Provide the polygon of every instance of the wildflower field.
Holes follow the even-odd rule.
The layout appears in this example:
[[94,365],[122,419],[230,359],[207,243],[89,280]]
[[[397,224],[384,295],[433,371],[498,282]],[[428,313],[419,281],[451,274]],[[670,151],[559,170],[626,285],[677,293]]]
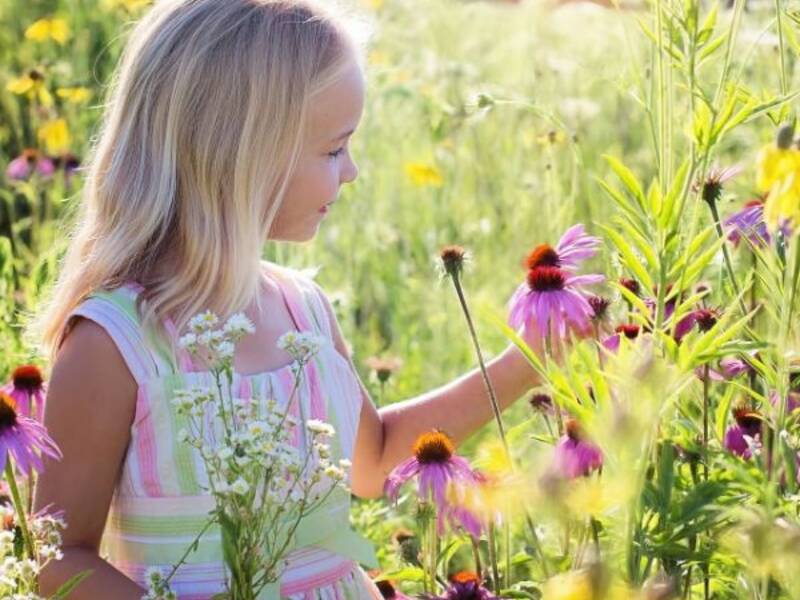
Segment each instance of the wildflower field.
[[[800,146],[797,122],[800,6],[793,2],[660,0],[608,8],[589,3],[477,2],[442,0],[365,0],[358,7],[375,29],[367,57],[368,94],[364,118],[352,144],[360,178],[345,190],[313,243],[265,247],[265,258],[299,268],[318,269],[317,280],[329,294],[362,377],[380,406],[420,394],[478,365],[477,346],[486,358],[513,342],[524,351],[542,379],[539,387],[455,451],[444,427],[420,437],[410,458],[387,480],[385,499],[357,501],[352,517],[355,528],[376,544],[381,568],[372,574],[386,598],[703,599],[800,599],[800,208]],[[9,504],[25,503],[25,474],[37,468],[38,453],[58,454],[36,422],[49,369],[22,328],[55,275],[69,221],[80,200],[81,168],[91,143],[111,73],[131,24],[148,8],[147,0],[0,0],[0,305],[1,375],[9,382],[0,398],[0,458]],[[40,520],[25,526],[9,507],[0,516],[0,596],[25,598],[38,564],[58,558],[56,524]],[[544,351],[534,354],[522,340],[536,340]]]

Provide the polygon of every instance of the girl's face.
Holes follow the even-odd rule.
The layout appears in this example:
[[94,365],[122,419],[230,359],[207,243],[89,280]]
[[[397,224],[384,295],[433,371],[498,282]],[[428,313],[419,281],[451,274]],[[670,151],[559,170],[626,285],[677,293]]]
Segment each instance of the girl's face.
[[361,69],[355,60],[351,60],[342,77],[312,98],[309,113],[309,126],[295,171],[290,179],[285,197],[272,225],[269,238],[275,240],[302,242],[313,239],[322,220],[336,199],[341,185],[356,180],[358,170],[350,154],[349,141],[360,120],[364,102],[364,79]]

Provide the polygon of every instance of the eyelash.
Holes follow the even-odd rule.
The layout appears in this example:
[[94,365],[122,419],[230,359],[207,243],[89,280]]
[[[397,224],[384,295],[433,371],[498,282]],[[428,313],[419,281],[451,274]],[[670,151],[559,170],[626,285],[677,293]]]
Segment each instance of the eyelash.
[[332,152],[329,152],[328,155],[331,158],[336,158],[344,152],[344,147],[340,147],[340,148]]

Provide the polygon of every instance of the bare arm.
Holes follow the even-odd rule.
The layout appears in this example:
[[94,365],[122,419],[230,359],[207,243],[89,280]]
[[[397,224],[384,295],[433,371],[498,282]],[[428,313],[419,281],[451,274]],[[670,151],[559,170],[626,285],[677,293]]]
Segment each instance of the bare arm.
[[[371,400],[363,382],[359,382],[363,399],[352,468],[352,491],[360,497],[376,498],[382,496],[384,480],[396,465],[410,456],[413,443],[420,434],[435,428],[442,428],[458,445],[494,417],[480,369],[476,368],[451,382],[414,398],[393,404],[378,410]],[[535,372],[518,349],[512,346],[487,364],[487,371],[494,388],[501,410],[505,409],[537,383]],[[335,347],[349,360],[349,355],[332,308],[326,303],[334,334]]]
[[139,600],[145,591],[99,556],[98,551],[112,496],[130,436],[130,430],[135,408],[137,386],[112,340],[100,326],[88,320],[80,320],[67,337],[55,362],[49,385],[44,422],[63,454],[62,461],[47,460],[35,490],[34,511],[52,505],[50,510],[63,510],[67,526],[63,536],[63,560],[51,562],[39,576],[42,595],[49,596],[73,575],[90,569],[93,573],[80,584],[70,596],[76,600],[95,600],[101,598],[120,600]]

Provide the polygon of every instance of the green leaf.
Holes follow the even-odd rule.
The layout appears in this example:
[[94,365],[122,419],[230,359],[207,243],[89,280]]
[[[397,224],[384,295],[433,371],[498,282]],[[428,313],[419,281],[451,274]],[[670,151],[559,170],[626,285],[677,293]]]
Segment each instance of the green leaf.
[[629,271],[635,275],[647,289],[653,289],[653,281],[648,271],[641,263],[635,252],[628,243],[621,235],[611,228],[607,226],[602,225],[600,226],[614,244],[621,255],[622,261]]
[[50,600],[61,600],[65,598],[85,579],[95,571],[92,569],[88,569],[78,573],[70,578],[63,584],[58,589],[50,598]]
[[732,385],[727,385],[724,393],[717,406],[715,416],[715,430],[717,438],[721,443],[724,438],[726,422],[737,387]]
[[425,576],[424,570],[418,567],[408,566],[397,570],[386,572],[382,574],[383,578],[395,581],[405,581],[420,582],[424,580]]
[[647,212],[647,205],[645,197],[640,184],[635,176],[621,161],[610,155],[602,155],[608,162],[614,172],[632,195],[643,211]]
[[437,558],[437,567],[442,566],[447,573],[447,568],[452,558],[464,543],[463,539],[459,538],[450,542],[440,554]]

